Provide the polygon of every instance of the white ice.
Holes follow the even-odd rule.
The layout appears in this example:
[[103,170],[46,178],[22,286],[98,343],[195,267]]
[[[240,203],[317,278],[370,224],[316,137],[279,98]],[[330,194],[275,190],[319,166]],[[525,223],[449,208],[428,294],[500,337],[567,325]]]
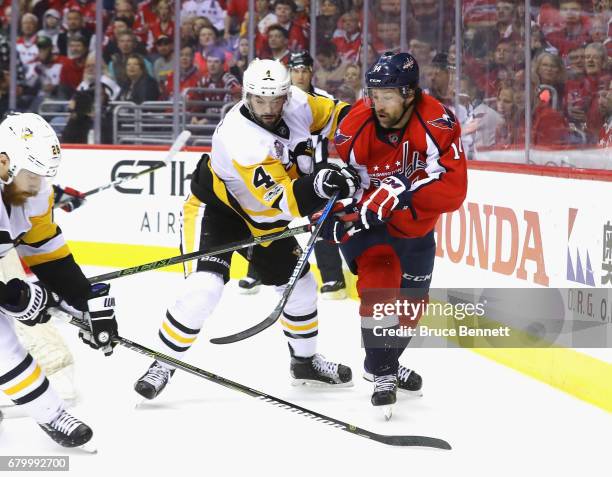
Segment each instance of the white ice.
[[[233,281],[226,288],[223,301],[184,360],[189,363],[267,393],[376,432],[388,434],[418,434],[444,438],[452,444],[453,451],[389,447],[321,424],[203,379],[178,371],[160,398],[134,409],[139,398],[133,390],[134,381],[147,369],[151,359],[119,347],[109,359],[81,344],[72,326],[59,324],[77,360],[78,404],[70,411],[93,427],[97,455],[57,447],[29,418],[7,419],[0,427],[0,455],[70,455],[70,474],[85,476],[157,476],[282,475],[287,477],[320,475],[395,476],[513,476],[609,476],[611,467],[612,420],[610,414],[465,349],[408,349],[401,358],[404,365],[417,369],[424,378],[424,397],[415,399],[401,395],[389,423],[369,403],[371,384],[361,380],[363,353],[361,348],[356,302],[349,300],[338,302],[319,301],[319,352],[353,367],[355,387],[330,391],[289,386],[289,357],[286,342],[278,325],[251,339],[231,345],[212,345],[207,339],[241,330],[263,319],[273,308],[277,299],[272,288],[253,296],[240,296]],[[158,326],[183,277],[174,273],[150,272],[113,281],[112,290],[117,300],[121,335],[153,348]],[[88,268],[88,275],[107,270]]]

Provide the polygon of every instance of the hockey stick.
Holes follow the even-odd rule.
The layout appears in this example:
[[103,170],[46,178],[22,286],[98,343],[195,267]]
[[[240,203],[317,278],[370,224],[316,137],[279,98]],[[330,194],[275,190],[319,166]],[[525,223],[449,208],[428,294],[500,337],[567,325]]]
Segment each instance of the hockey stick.
[[[136,178],[153,172],[166,166],[185,145],[191,136],[191,132],[186,130],[181,132],[172,145],[163,160],[156,165],[136,173],[130,174],[116,179],[102,186],[100,186],[83,193],[84,198]],[[53,208],[58,208],[65,204],[69,200],[63,201],[60,200]],[[137,166],[138,162],[134,165]]]
[[[375,433],[295,404],[257,390],[212,373],[148,348],[123,337],[117,336],[114,340],[120,345],[136,352],[177,368],[188,373],[195,375],[228,388],[238,391],[271,404],[291,411],[341,430],[388,445],[399,446],[407,446],[428,447],[447,450],[451,449],[450,444],[444,440],[425,436],[407,435],[386,435]],[[80,328],[88,330],[88,326],[80,320],[60,311],[54,315],[65,321],[69,319],[70,323]]]
[[270,315],[263,321],[241,332],[223,337],[215,338],[209,340],[215,344],[228,344],[243,340],[261,332],[275,323],[279,318],[291,294],[305,267],[308,262],[308,258],[312,251],[316,240],[320,234],[323,223],[329,215],[332,208],[338,198],[339,192],[335,192],[328,201],[317,222],[310,238],[297,262],[280,300]]
[[258,237],[253,237],[240,241],[231,243],[226,246],[208,251],[197,251],[152,262],[88,278],[90,283],[97,283],[111,280],[126,276],[157,269],[204,257],[217,255],[238,250],[263,243],[282,239],[308,232],[313,228],[309,223],[301,226],[286,229],[280,232],[266,234]]

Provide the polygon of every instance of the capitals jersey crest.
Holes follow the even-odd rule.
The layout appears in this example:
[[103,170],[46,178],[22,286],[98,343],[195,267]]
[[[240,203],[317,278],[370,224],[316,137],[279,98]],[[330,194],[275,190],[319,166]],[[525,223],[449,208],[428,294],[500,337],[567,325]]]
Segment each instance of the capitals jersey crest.
[[456,122],[455,116],[449,109],[444,106],[444,113],[441,117],[431,120],[427,121],[430,125],[440,129],[448,130],[452,131],[455,126]]
[[334,139],[334,143],[338,146],[344,144],[352,138],[352,136],[348,136],[343,134],[339,128],[338,128],[335,134]]

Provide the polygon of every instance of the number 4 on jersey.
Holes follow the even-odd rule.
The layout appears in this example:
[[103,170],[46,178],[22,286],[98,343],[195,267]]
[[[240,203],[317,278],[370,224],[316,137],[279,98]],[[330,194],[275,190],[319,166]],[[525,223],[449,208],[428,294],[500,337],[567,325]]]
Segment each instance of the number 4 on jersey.
[[259,188],[263,185],[267,190],[275,185],[275,183],[272,178],[265,170],[261,165],[255,169],[253,179],[253,184],[255,188]]

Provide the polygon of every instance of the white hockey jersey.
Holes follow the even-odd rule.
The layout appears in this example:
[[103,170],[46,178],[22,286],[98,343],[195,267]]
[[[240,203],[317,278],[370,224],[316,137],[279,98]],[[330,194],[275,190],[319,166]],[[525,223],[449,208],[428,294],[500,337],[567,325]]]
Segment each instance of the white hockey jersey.
[[312,95],[292,86],[290,98],[284,109],[282,119],[273,131],[267,130],[253,120],[246,106],[241,102],[232,108],[218,126],[213,136],[210,166],[213,179],[212,188],[219,199],[240,214],[247,223],[255,236],[284,228],[293,218],[303,216],[293,186],[299,176],[296,163],[301,173],[311,173],[313,168],[311,135],[333,138],[338,123],[340,112],[349,105],[320,95]]
[[[45,181],[37,195],[27,199],[23,205],[7,207],[0,199],[0,257],[4,257],[11,248],[16,248],[18,254],[28,266],[33,266],[59,259],[70,255],[70,251],[64,239],[60,229],[53,221],[53,214],[54,196],[52,187]],[[1,191],[5,186],[0,184]]]

